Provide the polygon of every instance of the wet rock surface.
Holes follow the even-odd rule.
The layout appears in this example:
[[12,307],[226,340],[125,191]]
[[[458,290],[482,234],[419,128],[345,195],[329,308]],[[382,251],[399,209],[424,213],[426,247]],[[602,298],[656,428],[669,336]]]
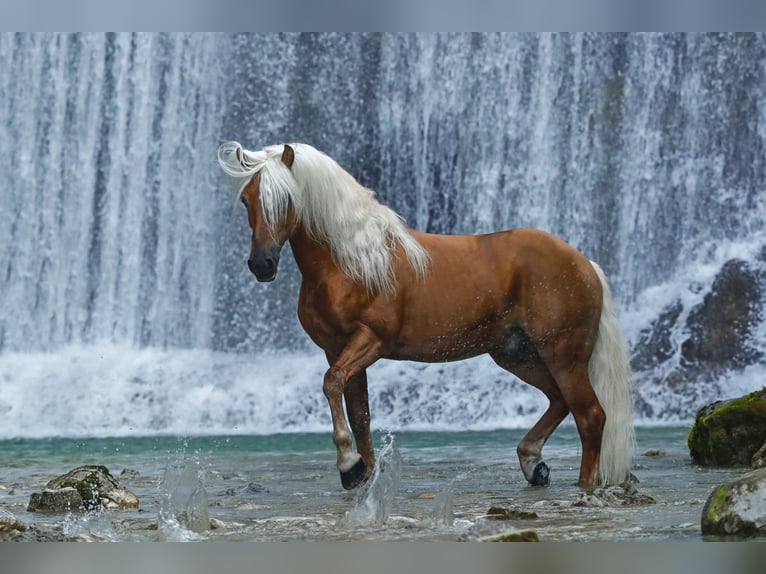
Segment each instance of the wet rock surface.
[[702,512],[701,523],[702,535],[732,536],[742,538],[758,536],[766,536],[766,468],[761,468],[750,472],[739,478],[721,485],[714,489],[708,498]]
[[518,507],[508,506],[491,506],[487,512],[487,519],[492,520],[522,520],[539,518],[536,512],[523,509]]
[[719,466],[749,466],[759,463],[759,458],[755,456],[763,447],[766,442],[766,388],[735,399],[714,402],[699,410],[688,438],[688,444],[691,457],[697,464]]
[[581,493],[573,505],[577,507],[596,507],[629,506],[655,504],[656,500],[651,496],[642,493],[637,490],[633,483],[626,483],[618,485],[597,488],[590,492]]
[[[735,372],[760,362],[764,354],[754,346],[754,335],[764,319],[764,294],[766,290],[766,267],[760,262],[749,262],[739,259],[731,259],[724,264],[709,287],[690,285],[689,290],[698,294],[703,288],[708,290],[692,309],[685,309],[680,298],[670,303],[650,325],[639,333],[631,352],[631,367],[636,375],[636,380],[645,393],[654,386],[666,388],[682,395],[692,402],[696,394],[695,388],[701,383],[712,383],[729,372]],[[653,405],[638,397],[636,403],[637,410],[646,416],[661,416],[663,406]]]
[[46,489],[41,492],[31,494],[27,510],[30,512],[43,512],[58,513],[85,510],[86,506],[80,493],[73,487],[65,487],[67,488]]
[[0,540],[2,540],[4,536],[3,535],[27,531],[28,527],[25,523],[17,518],[14,514],[7,510],[0,508]]
[[127,489],[122,488],[106,467],[102,465],[86,465],[74,469],[63,475],[49,481],[42,492],[31,494],[27,511],[32,512],[65,512],[98,508],[137,508],[139,504],[137,497]]
[[754,454],[751,460],[751,466],[753,469],[766,468],[766,442],[764,442],[763,446]]
[[494,541],[539,541],[538,533],[532,528],[519,527],[508,520],[499,520],[487,518],[478,519],[469,529],[457,537],[457,541],[485,542]]

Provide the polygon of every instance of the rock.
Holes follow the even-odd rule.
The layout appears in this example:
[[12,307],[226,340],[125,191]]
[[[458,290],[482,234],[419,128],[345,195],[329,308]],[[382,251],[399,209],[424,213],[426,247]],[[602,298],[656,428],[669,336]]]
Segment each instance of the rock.
[[750,268],[747,262],[737,259],[733,259],[724,264],[700,305],[692,310],[687,320],[688,338],[681,346],[682,364],[690,366],[703,364],[708,369],[712,367],[717,370],[743,367],[757,362],[761,357],[762,353],[752,347],[750,340],[751,330],[760,321],[762,310],[762,288],[759,274]]
[[499,506],[494,506],[489,508],[486,518],[490,520],[517,520],[534,519],[538,518],[537,512],[527,511],[518,508]]
[[[697,397],[700,383],[715,383],[727,372],[740,370],[763,361],[763,353],[752,343],[764,318],[764,296],[766,292],[766,265],[732,258],[723,265],[700,302],[691,309],[686,309],[680,298],[665,307],[658,317],[646,328],[641,331],[632,346],[630,362],[637,386],[643,391],[634,397],[634,408],[644,416],[662,418],[667,415],[679,415],[675,410],[665,411],[662,405],[653,404],[642,395],[652,396],[652,390],[658,387],[687,398]],[[690,285],[690,290],[700,293],[706,287],[702,285]]]
[[480,541],[505,542],[539,542],[539,538],[537,534],[534,530],[518,530],[520,531],[510,532],[494,537],[483,539]]
[[10,512],[0,507],[0,532],[5,533],[16,531],[19,532],[23,532],[28,529],[27,525]]
[[137,470],[128,468],[124,468],[119,475],[122,480],[129,480],[139,478],[140,474]]
[[120,487],[116,480],[104,465],[89,465],[76,468],[67,473],[48,482],[42,493],[33,493],[30,498],[28,512],[65,512],[79,510],[89,510],[97,507],[110,508],[138,508],[138,500],[134,493]]
[[643,453],[643,456],[650,457],[664,457],[668,455],[668,453],[664,451],[655,449],[651,449]]
[[766,443],[766,388],[740,398],[712,403],[699,410],[694,424],[688,436],[688,444],[692,458],[697,464],[721,466],[750,466],[755,453]]
[[571,505],[577,507],[601,507],[624,506],[633,506],[649,504],[655,504],[656,500],[651,496],[640,493],[630,481],[619,485],[611,485],[607,487],[600,487],[595,489],[591,492],[584,492],[579,494],[577,500]]
[[508,522],[494,520],[482,517],[477,520],[469,529],[458,536],[457,541],[478,541],[482,542],[495,541],[538,541],[539,539],[536,532],[531,529],[519,529],[509,528]]
[[659,316],[645,329],[640,332],[636,343],[633,348],[630,362],[632,370],[638,372],[649,370],[670,359],[676,353],[673,341],[673,331],[684,307],[679,300],[675,302],[663,310]]
[[766,468],[766,442],[764,442],[763,446],[754,454],[751,460],[751,466],[753,469]]
[[213,530],[221,530],[226,528],[226,524],[222,521],[218,519],[214,518],[210,518],[210,529]]
[[263,485],[254,482],[250,482],[247,486],[246,491],[249,493],[263,493],[261,492],[269,493],[268,488]]
[[750,537],[760,535],[766,535],[766,468],[761,468],[750,472],[739,478],[719,486],[711,493],[703,509],[701,520],[702,535],[718,535],[742,537]]
[[77,511],[85,509],[85,505],[81,495],[74,487],[68,487],[57,489],[46,489],[39,493],[33,493],[30,497],[27,509],[28,512],[53,512],[51,513]]

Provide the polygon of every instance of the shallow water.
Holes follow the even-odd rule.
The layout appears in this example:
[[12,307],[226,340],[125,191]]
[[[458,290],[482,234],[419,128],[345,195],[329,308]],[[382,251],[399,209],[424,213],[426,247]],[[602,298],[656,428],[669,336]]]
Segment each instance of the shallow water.
[[[516,429],[479,432],[406,432],[376,435],[378,458],[383,468],[362,491],[344,492],[334,467],[335,454],[329,434],[313,434],[184,438],[155,437],[143,438],[19,440],[0,441],[0,505],[32,527],[21,539],[140,541],[165,540],[447,540],[476,539],[494,529],[533,529],[541,540],[569,541],[624,540],[701,541],[699,521],[705,500],[715,485],[742,474],[745,469],[712,469],[692,465],[686,444],[687,427],[638,428],[634,462],[639,491],[656,499],[656,504],[605,507],[571,506],[583,493],[575,485],[579,467],[579,441],[573,426],[563,426],[553,435],[544,452],[552,471],[550,487],[528,487],[515,461],[515,447],[524,432]],[[103,464],[140,499],[140,509],[48,515],[26,512],[30,493],[41,490],[47,481],[81,464]],[[538,517],[497,523],[483,519],[490,506],[504,505],[535,513]],[[216,528],[205,529],[185,518],[193,515]]]

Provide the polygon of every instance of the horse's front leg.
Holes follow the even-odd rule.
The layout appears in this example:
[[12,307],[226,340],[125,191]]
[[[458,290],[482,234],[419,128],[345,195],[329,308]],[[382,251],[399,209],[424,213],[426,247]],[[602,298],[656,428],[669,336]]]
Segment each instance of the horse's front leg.
[[[333,425],[333,439],[337,452],[337,467],[340,473],[342,486],[346,489],[351,489],[359,485],[367,476],[368,470],[363,456],[353,451],[352,444],[352,436],[347,423],[343,407],[343,396],[349,391],[356,405],[360,396],[359,389],[350,380],[361,373],[379,358],[381,342],[371,329],[362,325],[352,336],[347,344],[325,375],[323,389],[330,408]],[[355,427],[359,422],[359,428],[366,426],[369,443],[369,414],[366,424],[363,417],[353,417]],[[366,404],[366,385],[364,396]],[[360,448],[364,453],[363,444]]]
[[375,460],[370,429],[370,414],[368,396],[366,370],[348,379],[345,387],[344,396],[347,414],[356,445],[357,451],[361,456],[366,468],[365,478],[369,478],[374,467]]

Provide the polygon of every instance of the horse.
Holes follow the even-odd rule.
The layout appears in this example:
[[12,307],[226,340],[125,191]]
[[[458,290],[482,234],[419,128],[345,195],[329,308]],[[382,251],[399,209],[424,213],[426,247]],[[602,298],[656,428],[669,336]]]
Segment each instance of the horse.
[[563,240],[542,230],[516,229],[481,235],[438,235],[416,231],[329,156],[307,144],[297,143],[270,146],[258,151],[245,150],[237,141],[220,145],[217,161],[225,173],[236,179],[239,200],[245,205],[252,234],[247,266],[259,283],[275,280],[282,247],[288,241],[302,277],[297,310],[300,323],[312,341],[324,351],[329,365],[322,388],[329,405],[341,484],[346,489],[353,489],[368,479],[376,463],[371,438],[366,369],[380,359],[438,362],[461,360],[487,353],[504,370],[545,393],[550,406],[517,445],[518,463],[527,482],[537,487],[550,484],[550,468],[542,457],[542,447],[561,422],[571,413],[582,444],[578,486],[584,489],[628,480],[634,438],[629,367],[612,296],[602,268]]

